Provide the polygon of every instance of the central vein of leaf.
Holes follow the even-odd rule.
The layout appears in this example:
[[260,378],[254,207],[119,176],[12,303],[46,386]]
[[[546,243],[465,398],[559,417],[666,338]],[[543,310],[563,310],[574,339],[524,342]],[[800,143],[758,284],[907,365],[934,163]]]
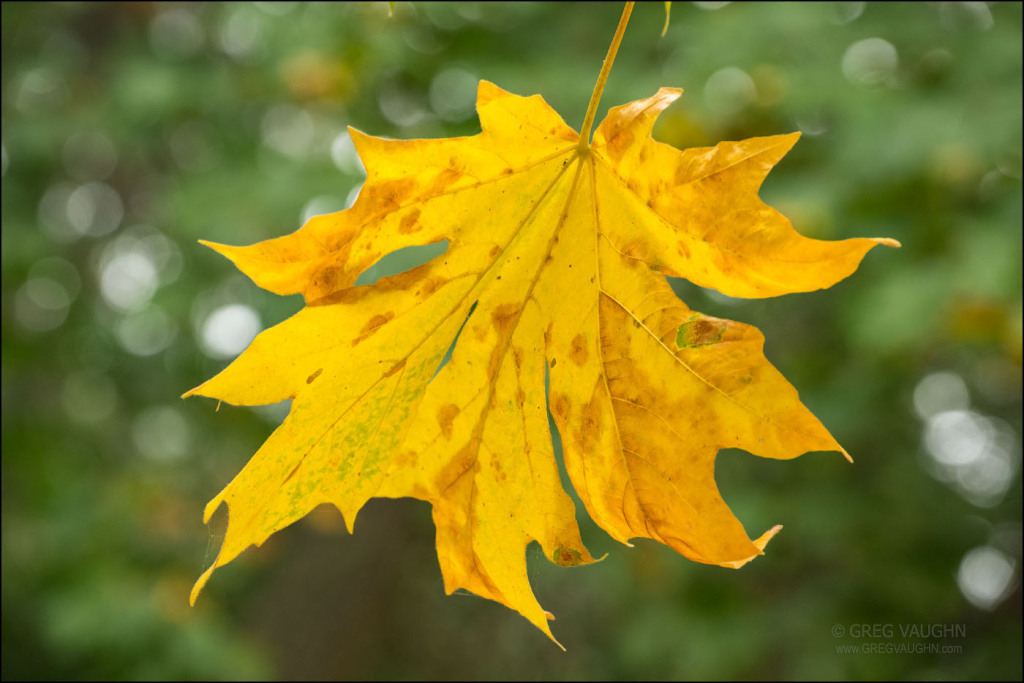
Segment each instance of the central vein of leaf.
[[[522,298],[522,304],[516,312],[513,322],[509,326],[502,344],[501,357],[507,355],[512,343],[512,339],[520,321],[526,305],[531,298],[541,273],[557,241],[558,236],[567,218],[570,206],[576,194],[584,164],[580,162],[576,162],[571,186],[555,228],[550,235],[542,256],[539,259],[526,291]],[[480,443],[487,417],[497,385],[496,376],[489,381],[487,398],[483,403],[483,408],[471,439],[471,443]],[[468,472],[472,471],[477,459],[477,453],[463,471],[453,479],[448,488],[452,486]],[[566,166],[544,192],[545,198],[551,191],[570,166]],[[531,210],[531,215],[538,211],[541,202],[537,202]],[[499,372],[500,363],[493,372]],[[530,221],[528,216],[523,225]],[[522,227],[516,237],[522,232]],[[514,238],[509,246],[515,242]]]

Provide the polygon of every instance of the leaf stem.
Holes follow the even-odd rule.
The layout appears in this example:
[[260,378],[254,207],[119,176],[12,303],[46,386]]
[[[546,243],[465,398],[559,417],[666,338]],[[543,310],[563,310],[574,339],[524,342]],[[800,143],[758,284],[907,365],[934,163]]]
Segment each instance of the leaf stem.
[[607,79],[635,2],[626,2],[625,6],[616,31],[600,72],[589,104],[579,139],[578,153],[582,156],[589,150],[591,130],[599,102]]

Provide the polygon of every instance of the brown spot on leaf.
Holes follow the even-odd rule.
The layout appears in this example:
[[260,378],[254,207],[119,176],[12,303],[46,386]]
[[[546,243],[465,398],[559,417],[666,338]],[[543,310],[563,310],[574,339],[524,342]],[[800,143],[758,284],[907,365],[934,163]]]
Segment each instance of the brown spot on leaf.
[[498,333],[499,338],[504,336],[511,326],[518,312],[518,305],[513,303],[503,304],[494,309],[491,316],[494,329]]
[[464,481],[463,486],[472,486],[472,478],[464,476],[475,470],[478,464],[477,457],[479,446],[479,440],[474,438],[468,442],[449,460],[440,468],[434,479],[436,489],[444,490],[454,486],[460,480]]
[[586,342],[582,334],[577,334],[572,341],[569,354],[570,359],[578,366],[582,366],[586,363],[588,356],[588,351],[586,347]]
[[[425,194],[430,196],[442,193],[450,186],[459,180],[463,174],[455,169],[447,168],[441,171],[433,181],[430,187]],[[450,163],[454,163],[454,160],[450,160]]]
[[647,250],[644,244],[640,240],[635,240],[623,246],[621,249],[622,254],[630,259],[643,260]]
[[549,364],[549,368],[552,368],[556,366],[557,360],[558,359],[552,358]]
[[677,242],[677,253],[685,259],[689,259],[691,257],[691,253],[689,248],[682,239]]
[[377,332],[379,328],[395,317],[394,311],[389,311],[385,313],[373,316],[365,325],[358,336],[352,341],[351,345],[356,346],[364,340]]
[[589,451],[596,443],[599,430],[599,423],[597,415],[591,408],[591,403],[584,409],[576,432],[577,438],[577,442],[581,448]]
[[339,277],[342,273],[342,269],[335,265],[331,265],[322,268],[312,276],[313,290],[318,297],[332,292],[336,289]]
[[417,208],[409,212],[401,219],[398,230],[399,234],[409,234],[417,231],[421,228],[418,223],[421,211]]
[[376,209],[374,215],[379,216],[386,215],[400,208],[400,201],[409,201],[416,183],[415,178],[410,177],[374,183],[368,183],[361,193],[367,197],[360,202],[365,206],[370,206]]
[[633,146],[635,137],[634,133],[627,128],[623,127],[618,127],[611,132],[611,138],[608,142],[606,148],[606,154],[613,159],[619,159]]
[[501,249],[500,245],[494,245],[489,251],[488,256],[492,259],[500,253]]
[[567,397],[563,394],[559,393],[556,394],[552,393],[550,399],[550,408],[553,416],[561,422],[564,423],[568,414],[569,404]]
[[438,409],[437,416],[437,421],[445,438],[450,440],[452,432],[452,427],[453,421],[460,411],[459,407],[454,404],[449,403],[442,406]]
[[306,382],[308,384],[312,384],[312,382],[316,380],[323,372],[323,368],[320,368],[307,377]]
[[406,364],[406,360],[404,359],[394,365],[390,370],[386,372],[383,376],[385,378],[389,377],[400,371],[404,368]]
[[584,563],[582,554],[578,549],[560,546],[553,552],[553,561],[558,565],[565,567],[577,566]]
[[419,292],[420,296],[424,297],[428,296],[438,289],[438,287],[444,283],[443,280],[436,278],[425,278],[422,283]]
[[578,446],[586,452],[592,451],[596,445],[601,428],[602,403],[601,394],[604,389],[604,379],[599,379],[596,384],[590,400],[587,404],[581,407],[578,421],[574,433]]

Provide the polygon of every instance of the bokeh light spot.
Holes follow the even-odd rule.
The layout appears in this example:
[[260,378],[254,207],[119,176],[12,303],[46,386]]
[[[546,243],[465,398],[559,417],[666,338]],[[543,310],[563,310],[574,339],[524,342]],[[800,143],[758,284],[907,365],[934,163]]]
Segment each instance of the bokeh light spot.
[[842,59],[841,66],[844,76],[851,82],[862,86],[893,85],[895,73],[899,63],[898,52],[892,44],[882,38],[872,37],[853,43],[846,51]]
[[224,53],[236,61],[246,62],[252,61],[261,56],[264,44],[263,32],[259,16],[251,11],[245,5],[237,5],[221,28],[218,37],[219,44]]
[[381,114],[394,125],[400,127],[411,127],[421,122],[427,114],[421,105],[420,100],[415,94],[396,83],[392,82],[384,85],[381,90],[378,100],[378,104]]
[[140,249],[134,249],[120,253],[114,253],[107,258],[101,268],[100,281],[101,294],[108,304],[117,309],[125,311],[137,310],[145,306],[152,297],[158,287],[157,270],[149,255]]
[[67,315],[70,298],[66,289],[57,281],[48,277],[30,277],[15,294],[15,313],[20,324],[27,329],[39,332],[50,330],[62,325]]
[[924,432],[924,444],[931,461],[925,466],[934,477],[952,486],[965,500],[979,507],[990,507],[999,503],[1010,487],[1020,466],[1020,454],[1014,430],[1003,422],[968,410],[949,410],[931,416],[927,421]]
[[962,410],[951,410],[934,415],[927,423],[925,434],[925,444],[933,458],[939,463],[945,465],[966,465],[979,458],[987,443],[988,434],[983,417],[970,411]]
[[191,442],[191,435],[188,423],[182,415],[180,410],[172,406],[163,405],[147,408],[137,415],[132,424],[132,439],[136,448],[140,454],[149,459],[159,461],[168,461],[177,460],[187,455]]
[[261,123],[261,133],[263,144],[278,153],[289,157],[298,158],[304,157],[308,152],[314,136],[314,126],[312,118],[308,111],[291,104],[282,104],[272,107],[264,116]]
[[985,610],[995,609],[1011,592],[1016,569],[1014,561],[997,549],[990,546],[981,546],[970,551],[962,559],[957,574],[957,583],[963,595],[974,605]]
[[52,241],[62,245],[73,242],[81,237],[81,233],[74,229],[68,219],[68,200],[76,188],[75,185],[65,182],[60,182],[48,187],[40,199],[37,215],[42,232]]
[[835,2],[829,3],[829,8],[828,22],[838,25],[848,24],[858,19],[863,13],[866,3],[857,1],[847,1],[843,2]]
[[65,101],[68,95],[68,88],[66,83],[59,73],[47,67],[41,66],[32,69],[26,73],[20,82],[15,99],[15,106],[24,113],[39,112],[55,108]]
[[167,348],[173,340],[176,334],[176,326],[173,320],[160,308],[154,305],[150,305],[140,311],[129,313],[118,320],[115,330],[118,341],[125,350],[137,356],[151,356]]
[[449,67],[436,74],[431,83],[429,91],[429,99],[431,107],[436,114],[445,121],[456,122],[464,121],[473,114],[479,79],[473,74],[461,68],[455,67]]
[[238,304],[230,304],[216,309],[203,322],[201,330],[201,339],[204,350],[208,356],[219,359],[234,357],[246,348],[261,330],[261,323],[257,312],[249,306]]
[[946,29],[957,32],[983,32],[993,28],[994,20],[991,11],[985,2],[970,1],[972,2],[949,2],[937,3],[941,22]]
[[926,420],[939,413],[946,411],[964,411],[970,406],[970,399],[967,387],[962,378],[953,372],[944,371],[930,374],[924,377],[915,388],[913,396],[913,405],[919,417]]
[[181,7],[161,10],[151,21],[149,29],[150,45],[159,57],[172,61],[179,61],[195,55],[203,45],[204,35],[201,23],[192,11]]
[[69,301],[76,299],[81,289],[81,279],[77,269],[72,263],[62,257],[52,256],[41,259],[33,264],[29,271],[29,278],[46,277],[55,280],[61,284],[68,294]]
[[68,222],[73,229],[82,235],[101,236],[111,233],[119,226],[124,215],[123,203],[119,194],[110,186],[101,182],[91,182],[78,187],[68,196],[66,207]]
[[719,113],[732,113],[739,110],[753,102],[757,96],[756,86],[750,75],[737,67],[725,67],[713,73],[706,82],[704,88],[705,99],[710,107]]

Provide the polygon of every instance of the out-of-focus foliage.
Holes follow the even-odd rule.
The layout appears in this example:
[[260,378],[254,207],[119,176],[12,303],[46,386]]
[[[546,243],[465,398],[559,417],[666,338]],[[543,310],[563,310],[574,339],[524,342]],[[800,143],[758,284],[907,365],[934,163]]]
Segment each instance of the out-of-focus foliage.
[[[281,409],[240,409],[176,397],[223,367],[256,333],[298,311],[302,302],[262,293],[194,241],[201,236],[243,245],[297,228],[307,216],[345,207],[363,179],[344,126],[402,138],[453,136],[478,131],[471,104],[479,77],[521,94],[537,92],[577,127],[621,7],[612,4],[396,4],[389,20],[387,4],[2,4],[2,522],[3,678],[475,677],[584,678],[1009,678],[1021,676],[1021,4],[676,4],[664,39],[662,5],[638,7],[619,53],[602,107],[647,96],[663,84],[687,90],[659,122],[655,135],[679,148],[801,129],[805,135],[761,190],[803,233],[820,239],[885,234],[904,244],[827,292],[759,301],[726,300],[680,280],[672,283],[694,309],[756,324],[767,336],[766,353],[857,462],[812,455],[786,465],[725,451],[717,464],[719,486],[749,530],[785,523],[766,556],[739,572],[691,564],[652,542],[621,549],[585,573],[552,566],[529,548],[530,580],[543,604],[558,615],[563,654],[519,619],[482,599],[444,598],[427,505],[410,501],[371,502],[349,537],[335,512],[321,511],[239,558],[190,610],[187,590],[221,541],[217,525],[209,539],[196,511],[236,472],[282,417]],[[959,652],[841,654],[836,647],[874,643],[960,647]],[[583,518],[582,537],[597,556],[615,543]],[[934,638],[902,637],[901,625],[957,627]],[[401,255],[363,275],[367,280],[408,266]]]

